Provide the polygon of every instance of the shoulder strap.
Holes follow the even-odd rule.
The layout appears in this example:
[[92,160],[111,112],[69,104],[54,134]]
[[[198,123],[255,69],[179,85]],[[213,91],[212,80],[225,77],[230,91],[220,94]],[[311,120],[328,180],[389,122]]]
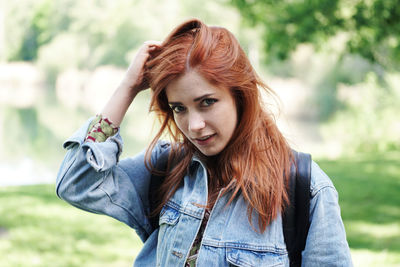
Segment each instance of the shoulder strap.
[[[165,176],[152,173],[150,179],[149,189],[148,193],[149,199],[149,214],[151,214],[156,208],[159,203],[158,191],[165,179]],[[167,169],[169,150],[165,150],[159,157],[155,166],[155,169],[163,172],[167,170]],[[149,216],[150,225],[155,229],[158,228],[159,220],[159,214],[156,215],[151,217]]]
[[293,155],[296,163],[292,167],[290,176],[288,192],[290,204],[287,206],[283,215],[283,227],[284,237],[290,260],[290,266],[301,266],[301,254],[305,247],[307,237],[309,228],[309,218],[310,196],[311,164],[311,155],[309,154],[298,152],[293,150]]

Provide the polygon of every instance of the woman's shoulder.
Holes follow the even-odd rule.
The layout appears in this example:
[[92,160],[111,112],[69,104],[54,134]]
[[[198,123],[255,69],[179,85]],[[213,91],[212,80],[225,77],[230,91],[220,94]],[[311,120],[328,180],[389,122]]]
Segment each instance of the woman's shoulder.
[[165,151],[169,151],[173,145],[170,141],[164,140],[158,140],[155,145],[153,149],[152,153],[164,153]]
[[333,184],[333,183],[326,173],[325,173],[315,161],[312,161],[311,166],[311,171],[310,192],[313,198],[313,196],[314,196],[320,191],[326,188],[329,189],[333,189],[335,192],[336,190]]
[[[151,153],[151,157],[152,161],[154,164],[159,161],[162,160],[166,160],[171,152],[172,151],[176,152],[182,150],[182,144],[180,143],[176,143],[164,140],[158,140],[152,149]],[[179,154],[180,153],[176,154],[179,155]]]

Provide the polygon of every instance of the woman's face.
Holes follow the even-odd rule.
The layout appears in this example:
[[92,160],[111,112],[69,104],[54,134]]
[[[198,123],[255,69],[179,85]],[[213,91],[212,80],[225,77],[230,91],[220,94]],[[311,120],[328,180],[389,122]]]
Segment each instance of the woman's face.
[[166,93],[169,104],[174,114],[174,119],[176,124],[180,130],[204,155],[209,156],[217,155],[224,149],[230,140],[233,134],[237,124],[237,112],[235,100],[228,89],[217,87],[211,84],[194,70],[192,70],[169,83],[166,89]]

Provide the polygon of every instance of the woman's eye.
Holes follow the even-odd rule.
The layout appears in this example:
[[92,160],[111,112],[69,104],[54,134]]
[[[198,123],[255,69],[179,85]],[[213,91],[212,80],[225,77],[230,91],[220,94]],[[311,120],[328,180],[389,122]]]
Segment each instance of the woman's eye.
[[179,113],[184,111],[186,109],[182,106],[177,105],[175,106],[171,106],[171,110],[172,109],[174,113]]
[[206,98],[208,99],[204,99],[201,103],[201,106],[206,107],[210,106],[216,102],[217,102],[217,99],[216,99]]

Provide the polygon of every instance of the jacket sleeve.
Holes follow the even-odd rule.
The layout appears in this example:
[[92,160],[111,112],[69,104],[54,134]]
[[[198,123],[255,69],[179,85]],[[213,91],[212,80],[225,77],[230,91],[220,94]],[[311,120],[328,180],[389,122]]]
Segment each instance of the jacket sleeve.
[[311,193],[310,208],[310,225],[305,248],[302,254],[302,266],[353,266],[349,247],[346,239],[346,235],[340,212],[340,208],[338,202],[338,194],[331,181],[327,175],[323,172],[314,161],[311,170],[311,184],[310,189]]
[[[151,175],[144,164],[144,151],[136,156],[119,161],[119,157],[122,151],[122,139],[119,132],[102,143],[84,142],[89,124],[92,120],[89,120],[71,137],[62,146],[68,151],[58,172],[56,184],[56,192],[59,197],[74,206],[87,211],[110,216],[134,228],[144,242],[153,231],[147,216],[149,204],[148,197],[148,188]],[[168,143],[159,142],[152,152],[152,162],[154,165],[160,154],[170,147]]]

